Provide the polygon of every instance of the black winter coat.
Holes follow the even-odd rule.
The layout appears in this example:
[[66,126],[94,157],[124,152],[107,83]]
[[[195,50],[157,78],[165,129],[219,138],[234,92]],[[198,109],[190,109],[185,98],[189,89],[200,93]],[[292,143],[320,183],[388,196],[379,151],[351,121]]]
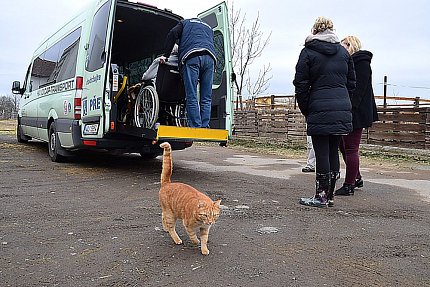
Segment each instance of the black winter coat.
[[301,111],[306,118],[308,135],[338,135],[347,134],[352,131],[352,119],[350,95],[355,87],[355,75],[353,61],[346,49],[341,46],[340,43],[331,43],[318,40],[313,40],[306,43],[300,54],[296,68],[296,72],[294,81],[296,98]]
[[372,53],[368,51],[360,50],[355,53],[352,56],[355,68],[356,78],[356,87],[351,98],[353,119],[353,129],[363,128],[367,128],[371,126],[373,122],[378,120],[377,110],[372,85],[372,74],[371,65]]

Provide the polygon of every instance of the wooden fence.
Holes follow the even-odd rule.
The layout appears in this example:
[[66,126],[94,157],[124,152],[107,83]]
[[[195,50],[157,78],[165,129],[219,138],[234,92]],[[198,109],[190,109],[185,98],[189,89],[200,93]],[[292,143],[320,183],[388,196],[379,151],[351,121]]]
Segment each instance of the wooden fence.
[[[267,139],[271,139],[295,145],[306,145],[306,130],[305,121],[299,110],[291,106],[291,102],[284,104],[275,104],[272,96],[272,101],[269,105],[257,107],[240,110],[235,110],[234,131],[234,136],[239,137],[247,137]],[[378,145],[422,149],[430,149],[430,107],[385,107],[378,106],[379,121],[374,123],[372,127],[363,132],[362,143]],[[289,109],[284,107],[289,105]]]
[[430,149],[430,108],[384,108],[378,107],[379,121],[374,123],[371,128],[367,129],[363,134],[363,141],[366,143],[387,146],[391,146],[411,148],[422,149]]
[[235,111],[234,118],[234,136],[239,137],[246,137],[267,139],[271,139],[284,142],[295,145],[302,145],[306,144],[306,131],[305,120],[299,110],[281,109],[254,109],[252,110],[243,110]]

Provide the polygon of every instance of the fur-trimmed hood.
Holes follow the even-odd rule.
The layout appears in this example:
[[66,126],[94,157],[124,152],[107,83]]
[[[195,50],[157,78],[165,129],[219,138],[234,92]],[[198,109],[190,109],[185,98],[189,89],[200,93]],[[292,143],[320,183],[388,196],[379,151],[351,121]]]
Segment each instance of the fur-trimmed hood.
[[326,30],[326,31],[318,33],[314,35],[312,34],[307,37],[305,41],[305,47],[326,55],[332,55],[336,54],[339,50],[341,46],[340,46],[338,37],[331,31],[330,30]]

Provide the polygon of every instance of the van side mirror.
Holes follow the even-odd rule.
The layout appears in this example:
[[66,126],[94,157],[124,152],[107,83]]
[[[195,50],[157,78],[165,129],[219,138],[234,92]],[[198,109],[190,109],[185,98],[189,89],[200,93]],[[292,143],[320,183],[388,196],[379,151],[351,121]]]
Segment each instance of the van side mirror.
[[12,93],[15,94],[23,94],[23,91],[20,86],[20,82],[18,81],[14,81],[12,87]]

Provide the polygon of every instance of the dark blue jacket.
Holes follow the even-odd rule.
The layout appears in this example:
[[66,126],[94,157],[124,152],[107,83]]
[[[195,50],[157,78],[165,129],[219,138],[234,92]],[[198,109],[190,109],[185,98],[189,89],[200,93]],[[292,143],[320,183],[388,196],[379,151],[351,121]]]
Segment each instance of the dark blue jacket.
[[298,62],[296,66],[296,72],[294,81],[296,98],[301,111],[306,118],[308,135],[338,135],[347,134],[352,131],[352,117],[350,96],[355,87],[355,75],[353,62],[348,52],[338,43],[333,43],[315,40],[306,43],[300,54]]
[[374,96],[372,84],[372,79],[371,60],[373,56],[371,52],[362,50],[360,50],[351,55],[354,63],[357,83],[351,99],[352,104],[353,124],[353,129],[363,128],[367,128],[371,126],[373,122],[378,120],[377,109]]
[[205,54],[209,54],[216,61],[214,42],[214,36],[212,28],[208,24],[197,18],[190,19],[186,19],[182,20],[174,27],[169,32],[166,39],[165,52],[164,56],[167,58],[170,54],[175,42],[179,39],[179,62],[181,66],[187,59],[196,55]]

